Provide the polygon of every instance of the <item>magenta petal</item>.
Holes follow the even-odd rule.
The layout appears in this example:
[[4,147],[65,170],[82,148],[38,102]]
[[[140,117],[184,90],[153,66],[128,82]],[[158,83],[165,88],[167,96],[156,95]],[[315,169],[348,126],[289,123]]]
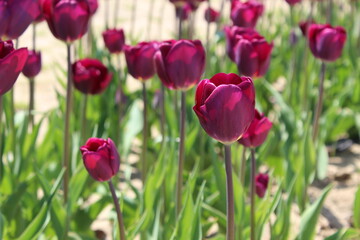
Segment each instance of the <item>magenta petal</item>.
[[92,152],[88,152],[83,155],[83,161],[86,168],[89,173],[95,180],[100,181],[106,181],[110,180],[113,175],[113,171],[108,163],[108,159],[97,153]]
[[235,47],[234,51],[235,53],[235,61],[237,65],[238,69],[240,73],[246,76],[250,76],[251,77],[255,75],[258,69],[259,65],[258,53],[256,52],[254,48],[250,42],[244,39],[240,39]]
[[110,165],[112,169],[114,175],[119,171],[120,163],[120,157],[116,147],[113,141],[109,138],[108,137],[108,142],[110,150]]

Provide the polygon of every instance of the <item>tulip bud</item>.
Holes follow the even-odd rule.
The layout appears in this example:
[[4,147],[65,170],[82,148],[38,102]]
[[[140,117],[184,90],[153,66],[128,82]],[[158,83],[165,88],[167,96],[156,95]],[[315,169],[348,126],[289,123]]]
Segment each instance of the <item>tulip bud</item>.
[[128,72],[136,79],[143,81],[147,80],[153,77],[155,73],[154,56],[158,49],[158,43],[154,41],[150,42],[143,42],[139,43],[135,46],[125,46],[124,51],[128,69]]
[[186,3],[186,4],[179,7],[176,7],[176,14],[177,18],[181,19],[183,21],[188,20],[189,16],[192,11],[192,9],[190,5],[191,4]]
[[347,37],[346,32],[344,28],[339,26],[337,27],[333,27],[328,24],[323,25],[319,24],[313,24],[309,27],[308,34],[308,40],[311,51],[315,57],[320,59],[324,61],[334,61],[340,57]]
[[4,94],[12,88],[19,75],[23,68],[26,62],[28,55],[27,49],[23,48],[16,50],[14,49],[12,41],[0,41],[0,95]]
[[88,23],[91,15],[91,11],[89,3],[87,0],[74,0],[70,1],[66,0],[59,0],[55,1],[51,0],[43,0],[43,4],[42,4],[44,16],[53,35],[57,38],[63,41],[67,42],[71,42],[81,38],[88,30]]
[[268,134],[272,127],[272,122],[269,121],[264,115],[265,114],[260,114],[255,108],[255,116],[250,126],[246,132],[244,134],[241,139],[238,140],[239,143],[247,147],[255,148],[256,147],[260,146],[266,139]]
[[263,198],[267,189],[269,180],[269,176],[266,174],[259,173],[255,178],[255,184],[256,194],[257,194],[259,198]]
[[239,27],[235,26],[226,26],[224,29],[226,40],[226,50],[227,54],[231,60],[235,62],[234,48],[237,43],[238,39],[237,36],[245,34],[248,35],[252,35],[257,33],[256,31],[252,29]]
[[82,155],[83,162],[87,170],[92,177],[97,181],[107,181],[111,179],[119,171],[120,161],[120,157],[115,145],[109,137],[107,140],[98,138],[89,138],[85,145],[80,148]]
[[198,117],[201,125],[208,135],[222,143],[226,144],[230,144],[238,140],[246,131],[254,118],[255,92],[251,78],[245,77],[240,77],[237,75],[232,73],[228,74],[222,73],[218,73],[210,79],[205,79],[200,82],[196,90],[195,105],[193,109]]
[[25,65],[22,71],[23,74],[28,78],[33,78],[38,75],[41,69],[41,53],[33,50],[29,51],[28,52],[28,57]]
[[255,28],[258,19],[262,14],[264,10],[264,5],[254,0],[251,0],[246,2],[242,2],[238,0],[234,0],[231,4],[231,21],[232,19],[234,25],[241,27],[250,28]]
[[301,0],[284,0],[291,6],[292,6],[296,4],[301,2]]
[[95,59],[91,59],[87,58],[88,59],[83,59],[75,62],[72,66],[72,72],[74,85],[76,89],[85,94],[98,94],[104,91],[109,84],[112,78],[112,74],[108,70],[99,60]]
[[217,22],[220,16],[220,13],[217,11],[209,7],[205,11],[205,20],[209,23],[213,22]]
[[125,42],[125,37],[123,29],[111,29],[104,31],[102,34],[105,45],[109,51],[110,53],[114,53],[116,54],[122,52]]
[[165,86],[170,89],[182,90],[186,90],[192,87],[198,83],[204,71],[205,65],[205,51],[201,42],[198,40],[191,41],[191,40],[172,40],[163,42],[155,56],[155,63],[157,72],[160,79]]

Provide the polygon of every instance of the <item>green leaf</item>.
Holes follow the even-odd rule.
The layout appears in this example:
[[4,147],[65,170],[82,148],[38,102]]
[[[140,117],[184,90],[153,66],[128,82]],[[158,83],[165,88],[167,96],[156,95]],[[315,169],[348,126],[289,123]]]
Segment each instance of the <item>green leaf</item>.
[[79,165],[78,169],[75,174],[71,177],[69,186],[71,190],[71,194],[69,196],[70,212],[74,212],[77,206],[76,204],[78,200],[88,178],[88,173],[82,165],[83,164]]
[[325,145],[321,145],[318,151],[317,169],[317,176],[320,180],[324,179],[327,175],[327,171],[328,165],[329,157],[327,149]]
[[4,232],[5,222],[5,218],[1,213],[0,211],[0,239],[3,239]]
[[355,195],[354,206],[353,217],[354,227],[358,229],[360,229],[360,185],[357,190]]

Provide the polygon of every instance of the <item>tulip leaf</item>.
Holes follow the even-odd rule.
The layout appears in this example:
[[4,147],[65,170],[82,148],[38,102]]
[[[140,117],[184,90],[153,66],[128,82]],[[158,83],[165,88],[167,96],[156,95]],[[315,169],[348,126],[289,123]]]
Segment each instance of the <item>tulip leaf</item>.
[[2,215],[1,211],[0,214],[0,239],[4,239],[3,238],[5,227],[5,223],[6,219],[5,219],[4,215]]
[[354,204],[353,217],[354,227],[358,229],[360,229],[360,186],[359,186],[356,192],[355,197]]
[[69,187],[71,190],[72,188],[71,193],[69,196],[70,212],[74,212],[77,206],[76,207],[76,203],[80,196],[81,192],[82,192],[88,178],[88,173],[82,165],[83,164],[81,164],[73,175],[70,180]]

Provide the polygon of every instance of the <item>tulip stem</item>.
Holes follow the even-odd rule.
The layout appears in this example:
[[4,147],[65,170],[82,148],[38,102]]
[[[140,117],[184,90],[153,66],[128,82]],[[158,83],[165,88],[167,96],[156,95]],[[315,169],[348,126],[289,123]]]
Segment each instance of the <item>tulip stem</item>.
[[86,138],[86,133],[87,113],[87,109],[88,95],[86,94],[83,95],[83,100],[81,112],[81,134],[80,136],[81,142],[85,142]]
[[[2,131],[3,124],[2,123],[3,107],[3,98],[1,94],[0,96],[0,156],[1,156],[3,156],[2,151],[3,150],[2,145],[3,134]],[[3,177],[3,158],[1,157],[0,162],[0,184]]]
[[246,162],[246,149],[248,149],[244,146],[243,145],[242,154],[240,170],[240,181],[243,187],[245,186],[245,178]]
[[251,185],[250,198],[251,206],[251,210],[250,215],[251,213],[250,219],[251,223],[251,240],[255,240],[256,239],[255,224],[255,176],[256,168],[255,149],[253,148],[251,148],[251,179],[250,183]]
[[183,23],[182,19],[183,9],[181,6],[179,9],[179,14],[178,19],[179,23],[178,28],[178,39],[179,41],[182,37],[182,33]]
[[161,107],[161,120],[160,118],[161,123],[161,127],[162,141],[162,146],[164,146],[165,140],[165,88],[163,84],[161,84],[161,101],[160,99]]
[[65,123],[64,144],[63,164],[65,169],[64,178],[64,202],[67,203],[68,197],[68,187],[69,183],[70,167],[70,163],[69,165],[70,159],[70,117],[72,105],[72,85],[71,64],[71,44],[67,43],[67,65],[68,69],[67,78],[66,104]]
[[235,238],[235,234],[234,207],[234,200],[233,185],[232,172],[231,151],[231,145],[224,145],[225,149],[225,160],[226,180],[227,204],[227,226],[226,239],[229,240],[234,240]]
[[126,240],[125,232],[124,221],[123,223],[123,218],[120,206],[119,201],[116,194],[114,186],[111,180],[109,182],[108,180],[109,187],[111,192],[115,207],[117,215],[119,231],[120,236],[120,240]]
[[104,6],[105,12],[105,17],[104,15],[105,19],[105,29],[109,29],[109,1],[111,0],[105,0],[105,8]]
[[147,143],[148,133],[148,126],[147,105],[148,105],[147,101],[147,97],[146,86],[145,82],[142,82],[142,86],[143,86],[142,90],[143,100],[144,109],[143,110],[143,133],[142,152],[141,160],[142,168],[142,183],[145,184],[146,174],[147,169],[146,162]]
[[35,80],[34,78],[30,78],[29,81],[29,89],[30,93],[29,102],[29,109],[28,113],[29,117],[29,122],[32,128],[34,127],[34,118],[33,114],[34,108],[34,96],[35,84]]
[[319,88],[319,94],[318,92],[319,98],[316,107],[314,120],[313,121],[313,134],[312,138],[314,142],[317,139],[318,135],[319,123],[319,119],[322,111],[323,103],[324,87],[324,83],[326,66],[324,62],[322,62],[321,67],[320,79]]
[[182,90],[181,95],[181,106],[180,127],[180,139],[179,152],[178,167],[177,188],[177,193],[176,198],[177,196],[176,209],[176,216],[179,216],[182,206],[182,191],[183,175],[184,155],[185,132],[186,109],[186,92]]

